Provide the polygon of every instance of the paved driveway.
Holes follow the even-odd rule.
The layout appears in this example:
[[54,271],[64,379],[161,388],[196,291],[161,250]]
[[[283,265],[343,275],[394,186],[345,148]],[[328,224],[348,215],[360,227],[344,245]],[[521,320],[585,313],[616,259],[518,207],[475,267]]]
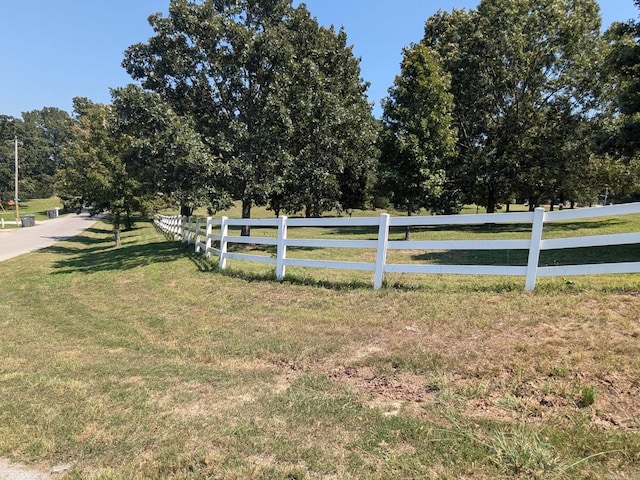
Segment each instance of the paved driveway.
[[86,213],[80,214],[71,214],[52,219],[41,221],[37,221],[35,226],[0,230],[0,261],[1,261],[50,246],[57,242],[77,235],[92,225],[99,220],[99,218],[90,216]]

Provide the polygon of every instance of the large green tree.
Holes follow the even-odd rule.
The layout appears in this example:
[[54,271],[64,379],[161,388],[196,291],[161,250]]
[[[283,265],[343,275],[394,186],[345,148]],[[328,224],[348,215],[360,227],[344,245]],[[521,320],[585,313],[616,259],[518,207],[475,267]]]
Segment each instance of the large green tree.
[[108,212],[112,222],[116,246],[120,247],[120,234],[129,214],[140,207],[140,199],[138,195],[140,191],[139,181],[128,172],[123,157],[124,148],[118,135],[114,134],[112,109],[111,105],[97,104],[85,98],[75,98],[73,102],[76,122],[76,136],[74,141],[65,151],[65,167],[59,171],[57,186],[60,197],[68,208],[78,208],[86,205],[94,212]]
[[157,93],[145,91],[133,84],[126,87],[113,90],[113,134],[119,136],[123,151],[122,156],[129,173],[139,181],[141,191],[140,195],[160,195],[168,201],[179,205],[183,215],[191,215],[195,208],[206,205],[221,209],[230,205],[225,191],[215,190],[219,179],[228,176],[228,170],[218,156],[214,156],[202,141],[201,137],[193,128],[191,120],[187,117],[180,117],[173,110]]
[[554,162],[553,153],[541,159],[541,141],[548,150],[553,140],[555,149],[563,148],[566,139],[553,130],[560,119],[572,116],[571,123],[576,123],[579,117],[586,118],[593,107],[593,90],[596,77],[592,69],[594,53],[599,50],[600,34],[600,17],[596,0],[482,0],[475,11],[455,10],[451,13],[439,12],[426,22],[424,43],[440,53],[445,70],[452,75],[452,91],[455,100],[454,123],[458,130],[459,162],[451,173],[468,194],[468,199],[484,205],[492,213],[498,203],[507,201],[522,188],[523,179],[529,188],[532,206],[544,195],[552,195],[558,175],[563,175],[557,165],[577,170],[583,167],[574,155],[572,163]]
[[23,198],[44,198],[54,195],[54,186],[56,172],[64,161],[63,148],[72,141],[74,136],[73,121],[67,112],[56,108],[47,107],[42,109],[23,113],[21,119],[5,116],[0,116],[0,169],[3,173],[0,182],[0,199],[14,198],[14,137],[19,140],[19,195]]
[[159,93],[173,108],[177,114],[190,116],[214,154],[222,155],[231,173],[225,186],[235,198],[242,201],[242,217],[249,217],[253,204],[265,204],[274,175],[275,158],[269,131],[273,119],[265,118],[267,97],[277,70],[283,63],[285,53],[281,47],[285,35],[282,30],[283,20],[289,15],[291,7],[286,0],[259,1],[255,0],[194,2],[186,0],[171,0],[167,18],[157,13],[148,19],[156,34],[145,44],[137,44],[127,50],[123,64],[134,79],[140,80],[144,88]]
[[[604,68],[608,80],[607,97],[610,101],[609,105],[612,115],[616,120],[614,135],[608,146],[612,153],[629,157],[636,155],[640,150],[640,22],[630,21],[626,23],[614,23],[605,34],[608,45]],[[640,0],[635,2],[640,9]]]
[[[317,188],[313,198],[297,202],[313,215],[336,204],[336,198],[341,199],[341,187],[353,185],[352,176],[359,174],[357,160],[370,157],[370,149],[363,148],[354,127],[360,119],[363,124],[366,139],[370,137],[368,125],[372,123],[370,108],[363,107],[364,86],[358,75],[358,66],[349,49],[345,47],[345,35],[318,27],[316,20],[309,17],[304,4],[294,9],[290,0],[267,0],[207,1],[171,0],[168,17],[157,14],[149,18],[155,33],[148,43],[135,45],[127,50],[123,64],[134,79],[139,80],[144,88],[158,93],[179,116],[188,116],[205,143],[228,167],[230,173],[214,186],[223,187],[242,203],[242,217],[249,217],[252,206],[270,203],[274,209],[282,208],[281,199],[289,192],[295,170],[302,164],[311,169],[307,183]],[[286,101],[298,95],[302,100],[291,103]],[[308,162],[326,165],[315,169]],[[296,210],[297,205],[287,205],[288,209]],[[330,172],[326,181],[322,170]],[[302,99],[307,99],[311,104],[303,104]]]
[[15,195],[14,182],[15,177],[14,174],[15,157],[14,148],[14,141],[17,135],[17,126],[20,120],[10,116],[4,115],[0,115],[0,203],[6,209],[8,201],[13,200]]
[[[601,127],[598,138],[600,150],[603,155],[599,169],[601,186],[605,186],[608,199],[624,200],[637,197],[640,193],[640,21],[630,21],[626,23],[614,23],[605,34],[607,45],[602,71],[605,84],[603,98],[606,107],[601,119]],[[640,8],[640,0],[636,0],[635,4]]]
[[35,110],[23,113],[22,131],[19,135],[21,141],[20,168],[22,180],[21,185],[22,196],[29,198],[44,198],[54,195],[54,188],[56,173],[64,162],[64,147],[74,140],[74,124],[72,119],[66,111],[52,107],[46,107],[39,110]]
[[453,97],[449,91],[450,76],[444,73],[434,52],[424,45],[415,45],[405,49],[400,74],[389,91],[389,96],[384,103],[383,121],[385,128],[381,141],[382,149],[379,172],[381,188],[396,207],[404,209],[410,215],[423,208],[437,211],[446,207],[442,201],[446,183],[445,169],[455,152],[456,133],[452,125]]
[[272,122],[270,134],[276,159],[276,181],[269,196],[269,206],[277,213],[282,209],[290,214],[304,210],[306,217],[318,216],[326,211],[334,209],[343,210],[363,208],[375,163],[375,145],[377,128],[365,95],[367,86],[360,77],[359,62],[348,45],[346,31],[321,27],[303,7],[292,11],[286,25],[286,64],[276,72],[266,107],[272,111],[266,116],[279,120]]

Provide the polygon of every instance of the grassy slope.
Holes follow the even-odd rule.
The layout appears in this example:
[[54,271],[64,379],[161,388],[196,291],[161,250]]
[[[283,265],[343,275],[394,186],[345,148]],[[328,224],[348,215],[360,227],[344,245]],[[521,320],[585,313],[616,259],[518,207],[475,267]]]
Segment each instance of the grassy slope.
[[42,252],[0,263],[0,330],[0,455],[44,466],[70,462],[75,465],[68,478],[602,478],[640,476],[640,383],[640,283],[637,275],[544,281],[536,294],[524,294],[521,279],[450,277],[399,277],[381,292],[356,286],[370,281],[369,275],[346,277],[337,272],[300,272],[283,284],[260,279],[273,273],[264,267],[237,263],[226,273],[145,225],[124,235],[123,249],[112,249],[109,227],[99,223],[87,233]]
[[[39,221],[48,219],[47,210],[52,210],[56,207],[62,208],[62,204],[59,198],[55,197],[53,197],[46,199],[33,199],[20,202],[19,211],[20,217],[28,214],[36,216],[36,221]],[[0,209],[0,217],[7,221],[15,221],[15,213],[14,208],[3,204],[4,209]],[[15,226],[6,225],[5,228],[15,228]]]

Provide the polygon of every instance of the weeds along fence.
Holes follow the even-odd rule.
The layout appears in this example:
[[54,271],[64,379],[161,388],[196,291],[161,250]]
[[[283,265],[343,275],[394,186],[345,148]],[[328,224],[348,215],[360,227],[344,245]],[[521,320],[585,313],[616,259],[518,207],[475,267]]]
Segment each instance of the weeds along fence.
[[[540,251],[621,245],[640,244],[640,232],[543,239],[544,225],[551,222],[560,222],[636,214],[640,213],[640,203],[549,212],[539,207],[532,212],[464,215],[394,217],[384,213],[378,217],[305,219],[282,216],[272,219],[239,219],[156,215],[155,222],[157,227],[177,240],[195,245],[195,252],[219,257],[220,268],[225,269],[229,259],[274,264],[276,280],[283,280],[287,266],[368,271],[373,273],[373,285],[375,289],[382,287],[386,273],[443,274],[519,276],[525,277],[525,290],[533,290],[539,277],[626,273],[640,273],[640,261],[632,262],[539,266]],[[390,238],[390,229],[394,227],[409,227],[413,229],[424,226],[531,224],[530,237],[523,239],[465,240],[394,240]],[[428,251],[473,250],[524,250],[529,252],[526,265],[454,265],[415,263],[387,263],[387,253],[396,250]],[[367,249],[375,252],[375,262],[288,258],[287,248],[311,249],[330,248]],[[290,229],[315,227],[349,231],[355,228],[367,227],[378,234],[375,239],[338,239],[288,238]],[[275,246],[275,256],[268,253],[255,254],[230,252],[228,247],[232,244]],[[235,230],[244,226],[259,228],[261,236],[241,236],[230,234],[230,227]],[[274,232],[267,237],[265,232]]]

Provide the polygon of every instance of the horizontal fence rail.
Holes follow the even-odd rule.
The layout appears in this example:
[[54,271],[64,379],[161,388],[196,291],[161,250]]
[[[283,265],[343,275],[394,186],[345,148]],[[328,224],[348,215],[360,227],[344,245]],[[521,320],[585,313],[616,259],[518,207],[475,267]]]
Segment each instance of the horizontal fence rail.
[[[541,238],[546,223],[635,214],[640,213],[640,202],[606,207],[547,212],[541,207],[532,212],[466,215],[393,217],[383,213],[379,217],[302,219],[283,216],[272,219],[239,219],[156,215],[155,222],[158,228],[178,241],[195,244],[195,252],[219,257],[220,269],[226,268],[228,260],[239,260],[271,264],[275,266],[275,276],[278,281],[284,278],[287,266],[367,271],[373,273],[373,286],[377,289],[383,285],[385,273],[525,276],[525,290],[534,290],[538,277],[625,273],[640,273],[640,262],[630,262],[549,266],[539,266],[540,251],[601,246],[640,244],[640,232],[550,239]],[[531,224],[530,238],[509,240],[390,240],[390,229],[396,227],[418,227],[487,224]],[[527,264],[523,266],[503,265],[458,265],[387,263],[387,252],[400,250],[437,251],[460,250],[528,250]],[[375,261],[368,262],[287,258],[288,247],[295,248],[338,248],[375,250]],[[288,238],[288,229],[297,227],[340,228],[366,227],[377,229],[376,239],[338,239]],[[237,253],[228,251],[229,244],[262,245],[275,247],[275,257],[264,254]],[[229,234],[229,227],[259,227],[262,236],[238,236]]]
[[5,227],[5,225],[19,225],[22,223],[17,221],[12,221],[6,220],[2,218],[1,220],[0,218],[0,228],[4,229]]

